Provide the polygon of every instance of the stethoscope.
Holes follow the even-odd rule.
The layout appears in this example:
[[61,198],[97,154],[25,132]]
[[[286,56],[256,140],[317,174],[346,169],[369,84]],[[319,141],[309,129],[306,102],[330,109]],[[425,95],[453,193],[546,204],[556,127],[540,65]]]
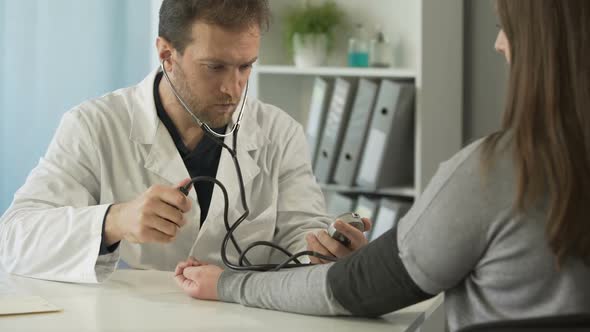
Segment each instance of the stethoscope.
[[[314,251],[304,251],[294,254],[272,242],[264,241],[257,241],[252,243],[244,250],[241,249],[233,235],[234,232],[239,226],[249,215],[249,210],[245,195],[245,188],[241,169],[237,157],[237,138],[247,97],[249,84],[248,80],[241,101],[240,110],[236,121],[228,132],[224,134],[220,134],[211,129],[209,125],[200,120],[190,109],[176,89],[170,79],[164,65],[164,60],[161,61],[160,67],[173,93],[184,109],[191,117],[204,131],[206,135],[229,152],[234,163],[239,183],[241,202],[244,212],[231,226],[228,221],[229,203],[228,194],[224,185],[216,178],[204,176],[199,176],[191,179],[191,181],[179,189],[184,195],[188,195],[191,187],[199,182],[209,182],[218,185],[223,194],[224,200],[224,223],[226,230],[226,234],[222,242],[221,253],[222,262],[229,268],[238,271],[275,271],[285,268],[290,268],[314,265],[309,263],[301,263],[298,258],[302,256],[312,256],[329,261],[336,261],[334,257],[326,256]],[[287,259],[278,264],[253,264],[245,257],[249,251],[258,246],[265,246],[273,248],[280,251],[286,255]],[[236,264],[229,261],[227,257],[227,248],[230,239],[239,255],[238,263]],[[223,138],[233,135],[233,148],[231,148],[223,142]]]

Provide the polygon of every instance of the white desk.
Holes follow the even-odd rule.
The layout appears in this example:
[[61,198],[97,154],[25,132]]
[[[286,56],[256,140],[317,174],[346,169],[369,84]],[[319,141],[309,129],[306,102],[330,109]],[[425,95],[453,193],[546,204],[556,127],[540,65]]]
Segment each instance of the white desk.
[[186,295],[176,286],[171,272],[151,271],[121,270],[115,272],[110,280],[100,285],[71,284],[45,281],[25,278],[0,273],[0,294],[15,293],[23,295],[37,295],[62,308],[63,312],[0,317],[0,332],[31,331],[210,331],[327,331],[341,332],[380,331],[416,331],[423,322],[428,312],[432,312],[442,302],[439,297],[385,316],[380,319],[364,319],[337,317],[319,317],[299,315],[246,307],[236,304],[195,300]]

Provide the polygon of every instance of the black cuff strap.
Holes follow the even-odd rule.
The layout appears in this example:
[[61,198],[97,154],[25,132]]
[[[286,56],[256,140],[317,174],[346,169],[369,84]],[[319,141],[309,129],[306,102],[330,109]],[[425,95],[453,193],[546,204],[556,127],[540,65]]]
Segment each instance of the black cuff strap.
[[433,295],[425,293],[417,286],[408,273],[401,260],[397,240],[397,226],[360,250],[347,257],[336,262],[328,271],[328,283],[337,301],[355,316],[376,317],[406,307],[433,297]]

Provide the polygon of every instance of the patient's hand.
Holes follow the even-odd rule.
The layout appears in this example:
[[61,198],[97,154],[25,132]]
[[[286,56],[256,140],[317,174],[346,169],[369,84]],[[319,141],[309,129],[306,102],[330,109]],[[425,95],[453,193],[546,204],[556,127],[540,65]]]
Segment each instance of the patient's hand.
[[[315,234],[311,233],[307,234],[306,238],[308,246],[308,250],[317,252],[324,255],[339,258],[345,257],[354,251],[359,249],[366,245],[369,242],[362,232],[350,225],[340,221],[335,223],[335,228],[341,233],[348,238],[351,242],[349,246],[345,246],[341,243],[329,236],[326,230],[322,230]],[[329,263],[330,261],[320,259],[309,255],[311,263],[318,264]],[[367,218],[362,218],[363,223],[366,231],[370,230],[372,226],[371,221]]]
[[175,279],[178,285],[191,297],[203,300],[218,300],[217,289],[218,281],[223,270],[215,265],[209,265],[205,263],[197,261],[192,256],[186,261],[178,264],[175,270]]

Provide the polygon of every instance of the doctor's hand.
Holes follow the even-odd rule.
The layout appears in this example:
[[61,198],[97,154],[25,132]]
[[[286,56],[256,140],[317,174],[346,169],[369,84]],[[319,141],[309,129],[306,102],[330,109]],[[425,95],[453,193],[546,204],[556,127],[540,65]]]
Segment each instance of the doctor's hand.
[[108,246],[124,239],[133,243],[168,243],[174,241],[178,229],[187,223],[183,214],[191,210],[191,202],[178,188],[188,183],[191,179],[185,179],[175,187],[171,187],[160,185],[154,185],[134,200],[126,203],[112,205],[107,214],[105,224],[105,240]]
[[[317,234],[311,233],[307,234],[306,239],[308,246],[308,250],[317,252],[326,256],[330,256],[340,258],[344,257],[359,249],[367,244],[368,240],[362,232],[354,227],[339,220],[337,220],[335,224],[335,229],[345,236],[350,240],[350,246],[345,246],[338,241],[330,237],[326,230],[322,230],[316,233]],[[331,262],[309,255],[311,263],[316,264],[322,264]],[[367,218],[362,218],[365,230],[368,231],[371,229],[372,225],[371,221]]]
[[186,293],[192,297],[203,300],[218,300],[217,287],[219,279],[223,271],[222,269],[214,265],[210,265],[196,260],[191,256],[187,261],[178,264],[175,270],[175,278],[176,282],[183,290]]

